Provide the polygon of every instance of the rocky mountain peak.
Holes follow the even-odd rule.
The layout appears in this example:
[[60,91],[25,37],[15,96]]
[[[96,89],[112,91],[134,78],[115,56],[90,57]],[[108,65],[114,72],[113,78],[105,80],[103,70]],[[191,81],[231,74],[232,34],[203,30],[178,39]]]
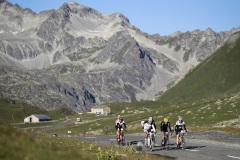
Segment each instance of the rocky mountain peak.
[[4,14],[8,13],[7,14],[21,13],[23,12],[23,8],[22,8],[17,4],[15,4],[15,5],[7,1],[0,3],[0,12]]
[[67,2],[62,5],[59,9],[60,10],[62,10],[66,12],[67,13],[77,14],[78,16],[82,17],[86,17],[93,16],[102,17],[102,14],[96,10],[95,10],[92,8],[79,4],[73,1],[69,1],[71,2]]
[[204,32],[206,33],[204,34],[210,35],[215,33],[212,29],[208,27]]

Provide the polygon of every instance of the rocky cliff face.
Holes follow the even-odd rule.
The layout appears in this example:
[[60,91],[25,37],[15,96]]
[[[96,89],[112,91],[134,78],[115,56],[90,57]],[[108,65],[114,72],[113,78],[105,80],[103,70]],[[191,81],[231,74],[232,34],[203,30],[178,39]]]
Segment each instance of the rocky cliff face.
[[217,33],[210,29],[203,31],[197,30],[185,33],[177,32],[169,36],[151,35],[142,32],[130,23],[128,19],[122,15],[117,13],[108,15],[99,12],[91,8],[72,2],[65,3],[57,10],[44,11],[38,14],[35,13],[29,9],[24,9],[19,6],[4,1],[0,6],[0,96],[6,97],[26,102],[46,109],[50,109],[61,106],[70,107],[77,111],[88,109],[96,103],[136,101],[143,100],[151,100],[158,96],[176,81],[181,78],[191,69],[213,53],[213,51],[223,44],[231,34],[239,29],[237,28],[230,31]]

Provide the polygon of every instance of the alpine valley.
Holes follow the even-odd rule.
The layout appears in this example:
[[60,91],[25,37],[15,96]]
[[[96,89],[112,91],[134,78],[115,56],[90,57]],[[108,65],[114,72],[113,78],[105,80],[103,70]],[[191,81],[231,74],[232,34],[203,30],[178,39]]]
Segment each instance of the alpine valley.
[[226,42],[231,35],[240,30],[240,28],[235,28],[231,30],[218,33],[209,28],[203,31],[197,29],[191,32],[177,32],[167,36],[161,36],[158,34],[150,35],[143,32],[131,24],[127,17],[119,13],[107,14],[103,14],[91,8],[79,4],[75,2],[68,2],[62,5],[59,9],[55,10],[42,11],[38,14],[29,9],[25,9],[5,1],[0,4],[0,97],[10,98],[17,101],[21,101],[35,106],[49,110],[62,106],[71,108],[76,111],[80,111],[88,109],[97,104],[113,102],[129,102],[145,100],[154,100],[159,97],[173,85],[179,82],[185,75],[208,57]]

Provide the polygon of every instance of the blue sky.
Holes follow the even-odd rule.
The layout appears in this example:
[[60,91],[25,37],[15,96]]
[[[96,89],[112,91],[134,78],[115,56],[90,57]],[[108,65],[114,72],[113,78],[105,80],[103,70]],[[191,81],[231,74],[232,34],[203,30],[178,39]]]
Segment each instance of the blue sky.
[[[74,0],[78,3],[92,8],[102,13],[110,14],[115,12],[121,13],[127,17],[133,25],[134,25],[144,32],[151,34],[159,33],[161,35],[168,35],[178,31],[186,32],[187,31],[192,31],[196,29],[204,30],[210,27],[216,32],[225,31],[235,28],[240,26],[240,0]],[[34,11],[38,13],[43,10],[57,9],[64,3],[68,0],[8,0],[9,2],[15,4],[19,4],[23,8],[30,8]]]

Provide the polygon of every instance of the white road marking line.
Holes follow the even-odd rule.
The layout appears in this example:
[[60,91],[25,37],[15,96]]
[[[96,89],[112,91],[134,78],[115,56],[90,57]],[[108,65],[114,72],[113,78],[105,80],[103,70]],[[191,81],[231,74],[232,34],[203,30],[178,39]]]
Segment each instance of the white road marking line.
[[93,139],[98,137],[84,137],[87,139]]
[[116,139],[108,139],[111,141],[116,141]]
[[192,151],[196,152],[194,151],[199,151],[199,150],[187,149],[184,150]]
[[232,158],[236,159],[240,159],[240,157],[230,156],[232,155],[228,155],[226,156]]

